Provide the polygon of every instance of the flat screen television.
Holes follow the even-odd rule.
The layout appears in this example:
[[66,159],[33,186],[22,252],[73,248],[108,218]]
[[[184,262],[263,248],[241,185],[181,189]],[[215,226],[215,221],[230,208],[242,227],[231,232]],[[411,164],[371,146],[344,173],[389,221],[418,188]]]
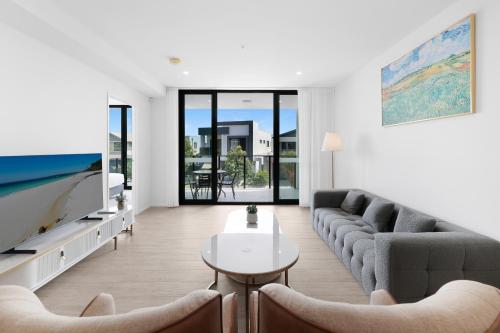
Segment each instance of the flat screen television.
[[102,154],[92,154],[31,155],[27,156],[0,156],[0,253],[11,249],[29,239],[73,221],[80,219],[103,208],[103,193]]

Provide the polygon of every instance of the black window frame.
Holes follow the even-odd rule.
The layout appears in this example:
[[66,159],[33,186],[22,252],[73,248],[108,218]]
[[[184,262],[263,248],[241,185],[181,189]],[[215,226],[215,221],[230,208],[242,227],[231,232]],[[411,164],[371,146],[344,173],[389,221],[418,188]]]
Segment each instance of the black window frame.
[[[299,205],[299,199],[281,199],[279,196],[279,169],[280,135],[279,131],[280,125],[280,95],[298,95],[298,90],[271,90],[233,89],[229,90],[225,89],[179,89],[178,119],[179,137],[179,180],[179,203],[182,205],[245,205],[249,204],[268,205]],[[268,145],[273,147],[273,166],[272,170],[273,180],[273,202],[219,202],[216,195],[213,194],[217,192],[217,185],[214,181],[212,185],[212,198],[208,199],[185,199],[185,170],[184,165],[185,155],[184,151],[185,129],[185,95],[211,95],[211,134],[212,138],[217,138],[218,93],[269,93],[273,95],[273,133],[272,140]],[[212,140],[211,144],[212,156],[212,166],[217,165],[217,140]],[[217,175],[217,168],[212,168],[212,179],[216,179]]]
[[132,106],[128,105],[109,105],[107,109],[120,109],[121,115],[121,126],[120,130],[121,138],[120,137],[121,143],[121,170],[124,176],[124,181],[123,185],[125,190],[132,190],[132,185],[128,181],[127,155],[128,147],[128,130],[127,132],[128,124],[128,120],[127,113],[128,109],[132,109]]

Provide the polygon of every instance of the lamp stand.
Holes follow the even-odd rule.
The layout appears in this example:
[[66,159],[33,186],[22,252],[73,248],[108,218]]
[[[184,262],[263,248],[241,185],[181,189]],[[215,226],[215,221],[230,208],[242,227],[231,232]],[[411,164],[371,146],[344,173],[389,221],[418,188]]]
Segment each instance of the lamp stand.
[[334,151],[332,151],[332,189],[334,189]]

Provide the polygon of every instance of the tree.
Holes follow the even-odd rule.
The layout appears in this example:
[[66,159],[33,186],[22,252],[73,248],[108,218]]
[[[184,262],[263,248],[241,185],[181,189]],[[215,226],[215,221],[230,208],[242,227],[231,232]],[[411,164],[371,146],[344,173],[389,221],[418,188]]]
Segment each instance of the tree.
[[188,138],[185,138],[185,142],[184,147],[185,151],[184,153],[185,157],[193,157],[194,155],[194,151],[191,142]]
[[[296,163],[290,162],[288,163],[280,163],[280,168],[282,172],[286,175],[290,184],[293,188],[296,188]],[[281,158],[282,157],[286,157],[291,158],[296,157],[296,152],[294,151],[285,151],[280,153]]]
[[255,173],[254,177],[250,179],[249,183],[252,185],[263,186],[269,183],[269,175],[267,171],[265,170],[261,170],[256,173]]
[[[184,148],[185,150],[184,152],[185,158],[192,157],[194,157],[194,153],[193,148],[191,142],[188,138],[185,138]],[[188,174],[191,166],[189,163],[184,162],[185,168],[185,173]],[[192,169],[191,171],[193,171]]]
[[246,164],[246,175],[247,179],[253,178],[255,172],[251,160],[245,159],[246,153],[239,145],[238,146],[231,148],[227,154],[227,158],[224,165],[224,168],[228,175],[235,177],[238,180],[242,180],[244,175],[244,160]]

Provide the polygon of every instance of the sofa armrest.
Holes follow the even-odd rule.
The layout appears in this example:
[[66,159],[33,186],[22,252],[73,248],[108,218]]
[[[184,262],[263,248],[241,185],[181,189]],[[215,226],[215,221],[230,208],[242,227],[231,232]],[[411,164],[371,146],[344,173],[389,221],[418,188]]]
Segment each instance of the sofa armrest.
[[233,293],[226,295],[223,299],[223,333],[237,333],[238,329],[237,314],[237,294],[233,292]]
[[333,190],[327,191],[323,190],[319,190],[314,192],[312,196],[311,209],[311,214],[313,215],[316,208],[326,207],[333,208],[339,208],[341,204],[345,198],[349,190]]
[[431,232],[427,233],[379,233],[375,235],[375,269],[376,289],[384,289],[391,293],[398,302],[414,302],[433,294],[445,283],[455,280],[468,279],[500,287],[500,243],[487,237],[472,233],[456,232]]

